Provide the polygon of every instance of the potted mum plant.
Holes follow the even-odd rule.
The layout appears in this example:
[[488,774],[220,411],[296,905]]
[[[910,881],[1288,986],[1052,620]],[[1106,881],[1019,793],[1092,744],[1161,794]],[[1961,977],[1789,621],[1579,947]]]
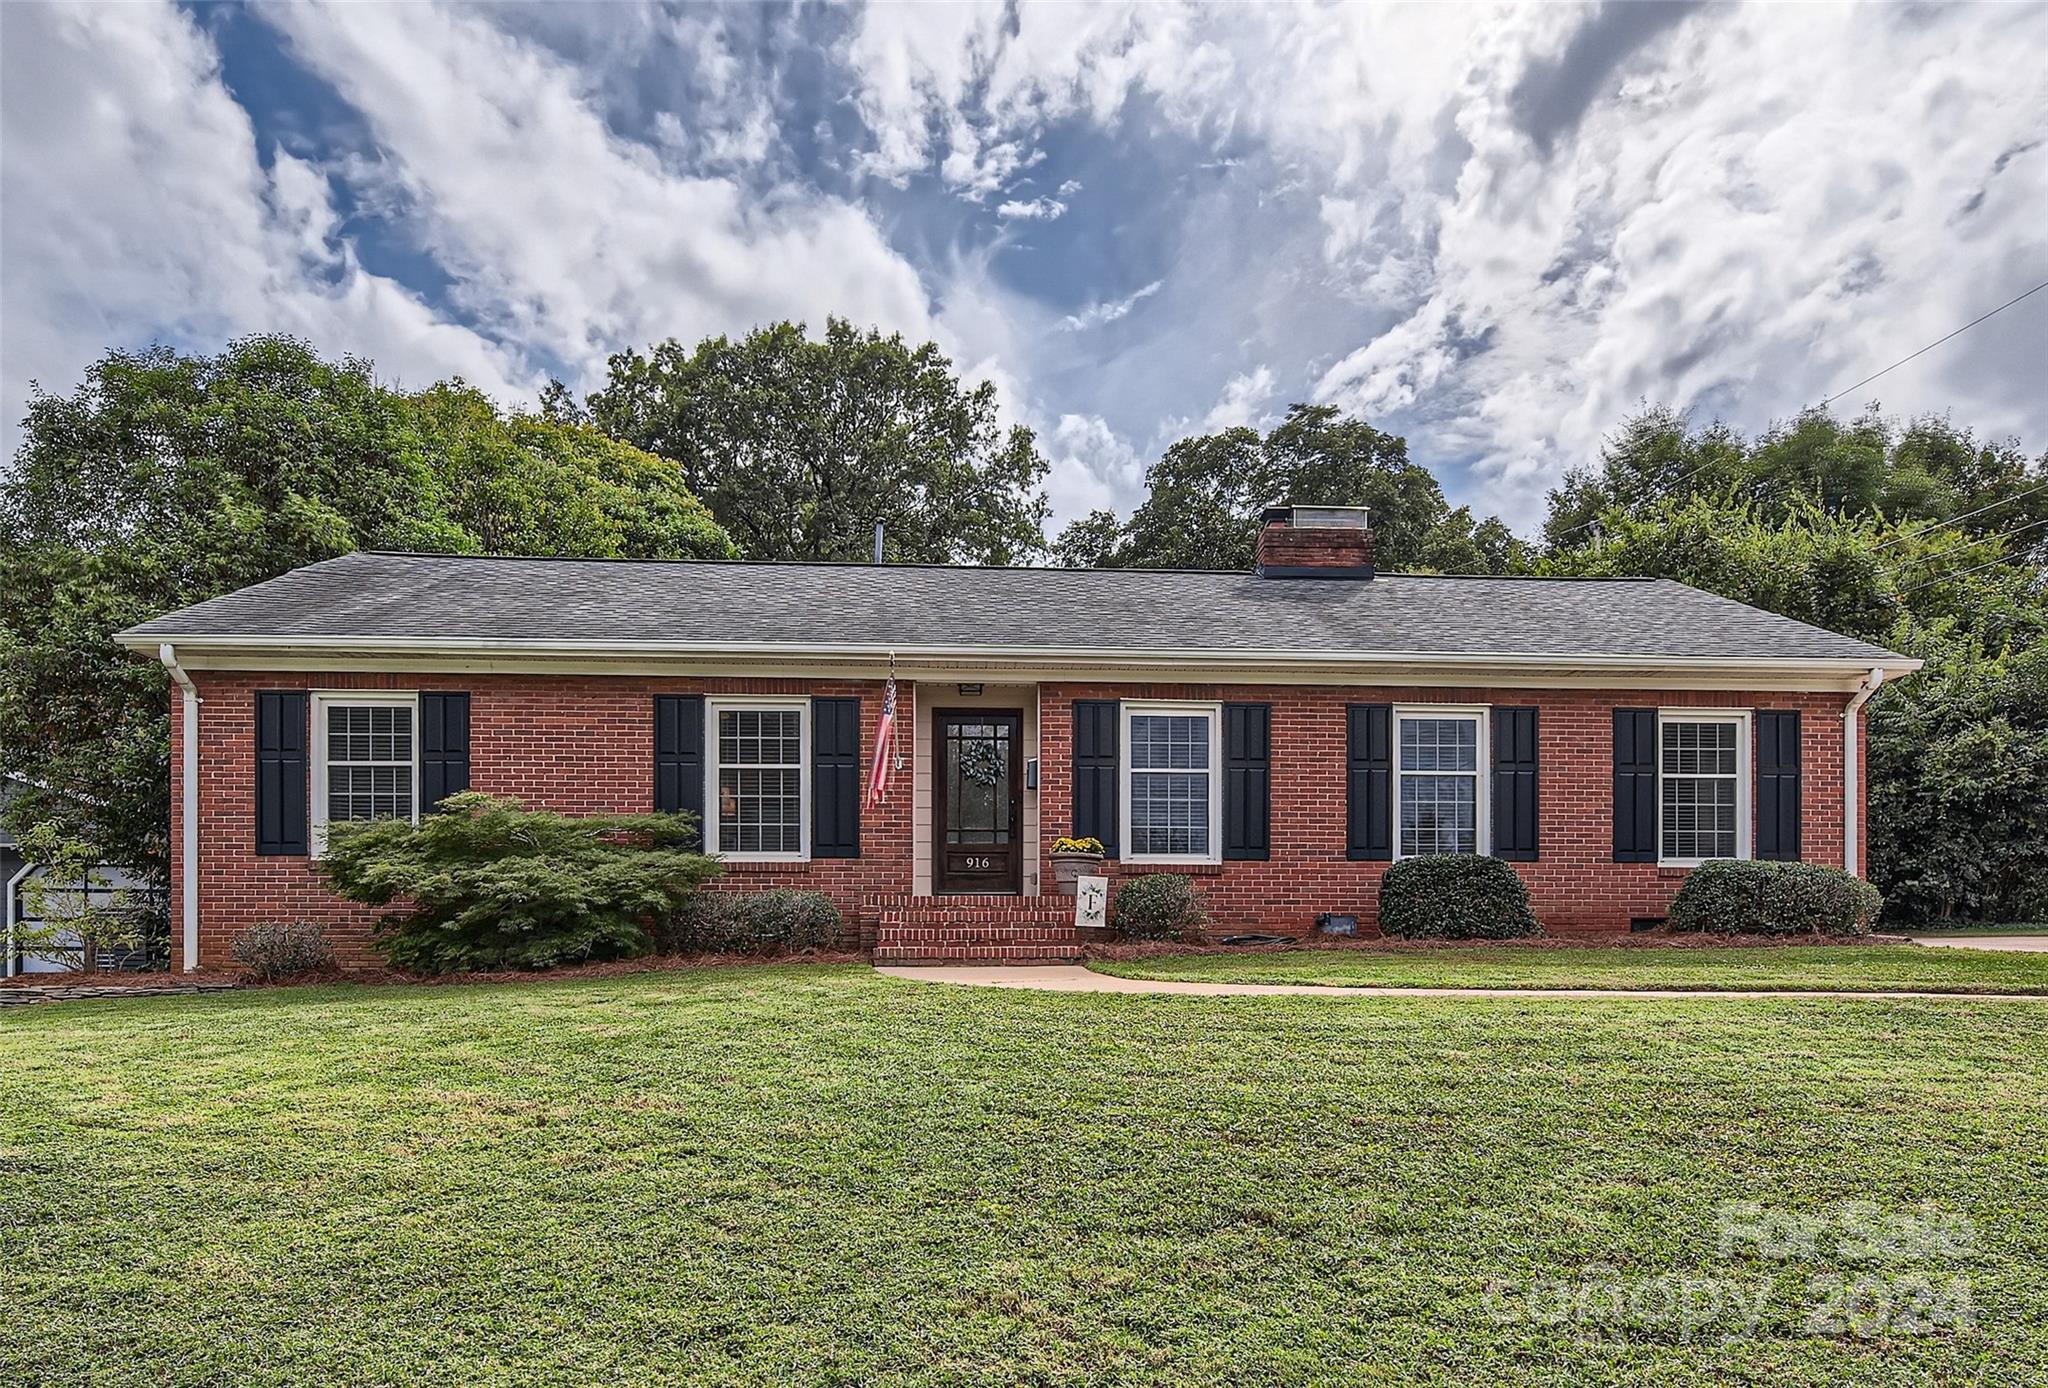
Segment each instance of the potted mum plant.
[[1093,837],[1077,838],[1062,837],[1054,841],[1050,855],[1059,894],[1073,896],[1077,893],[1077,882],[1080,877],[1098,874],[1105,859],[1105,849],[1101,841]]

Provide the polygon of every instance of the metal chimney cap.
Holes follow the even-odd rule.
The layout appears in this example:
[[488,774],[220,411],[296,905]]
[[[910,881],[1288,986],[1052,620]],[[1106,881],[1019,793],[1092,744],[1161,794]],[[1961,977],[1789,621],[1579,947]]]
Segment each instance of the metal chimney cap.
[[1299,505],[1285,500],[1269,504],[1263,511],[1262,524],[1285,524],[1303,528],[1354,529],[1370,529],[1370,510],[1368,506]]

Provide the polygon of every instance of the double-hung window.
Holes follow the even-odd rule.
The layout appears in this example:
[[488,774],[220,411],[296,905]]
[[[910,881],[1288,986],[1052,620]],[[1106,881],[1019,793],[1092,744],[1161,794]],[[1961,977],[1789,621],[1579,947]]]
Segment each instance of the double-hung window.
[[1418,706],[1395,710],[1396,856],[1401,858],[1442,854],[1477,854],[1486,851],[1486,755],[1487,721],[1485,709]]
[[710,700],[707,706],[708,733],[706,851],[743,859],[800,860],[808,856],[810,717],[808,699]]
[[314,736],[311,803],[316,849],[324,844],[326,824],[379,819],[418,820],[417,696],[410,694],[380,694],[315,694],[311,719]]
[[1125,701],[1123,708],[1123,858],[1131,862],[1219,863],[1222,832],[1220,783],[1220,705],[1212,703],[1181,704]]
[[1749,857],[1749,717],[1742,713],[1704,714],[1686,710],[1660,712],[1658,731],[1659,861],[1669,865],[1690,865],[1716,859]]

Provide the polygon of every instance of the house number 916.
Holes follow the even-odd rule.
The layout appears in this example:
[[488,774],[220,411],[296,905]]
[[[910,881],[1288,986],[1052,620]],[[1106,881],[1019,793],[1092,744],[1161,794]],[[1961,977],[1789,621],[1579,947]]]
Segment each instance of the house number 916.
[[966,870],[986,870],[993,867],[993,860],[988,857],[967,857],[965,861]]

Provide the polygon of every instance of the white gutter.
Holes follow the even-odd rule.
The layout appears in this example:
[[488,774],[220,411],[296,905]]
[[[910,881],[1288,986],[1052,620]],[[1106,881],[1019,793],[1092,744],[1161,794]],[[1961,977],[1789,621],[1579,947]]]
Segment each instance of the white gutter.
[[[516,653],[533,655],[682,656],[779,656],[930,659],[1075,659],[1119,664],[1152,663],[1177,669],[1191,664],[1270,665],[1486,664],[1506,667],[1561,665],[1622,671],[1642,668],[1707,669],[1860,673],[1870,668],[1862,658],[1726,657],[1597,654],[1580,651],[1506,653],[1390,651],[1308,651],[1298,648],[1153,648],[987,644],[899,645],[852,643],[588,639],[532,639],[462,636],[427,637],[237,633],[179,636],[179,643],[189,650],[344,651],[381,654]],[[113,639],[132,649],[143,649],[156,638],[121,631]],[[1922,666],[1918,659],[1898,659],[1885,668],[1909,672]]]
[[199,713],[201,698],[188,673],[180,667],[174,646],[168,642],[159,646],[159,658],[183,693],[181,716],[182,750],[181,759],[182,781],[181,818],[181,913],[184,971],[195,971],[199,963]]
[[1882,667],[1873,667],[1850,699],[1844,710],[1844,869],[1852,875],[1859,875],[1859,829],[1858,716],[1863,707],[1886,681],[1886,670]]
[[26,863],[5,884],[5,953],[4,976],[10,978],[16,976],[16,937],[17,917],[16,904],[18,887],[38,865],[34,863]]

